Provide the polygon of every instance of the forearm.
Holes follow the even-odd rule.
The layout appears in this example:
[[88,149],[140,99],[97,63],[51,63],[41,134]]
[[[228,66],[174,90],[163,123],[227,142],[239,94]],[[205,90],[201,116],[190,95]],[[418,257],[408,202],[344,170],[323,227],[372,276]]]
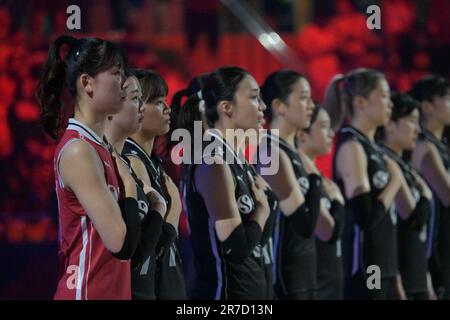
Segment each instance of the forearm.
[[386,187],[378,197],[378,199],[384,206],[386,210],[391,207],[392,204],[401,186],[401,181],[399,178],[393,177]]
[[316,226],[315,231],[316,236],[323,242],[328,241],[331,239],[333,233],[334,227],[335,226],[334,221],[330,214],[328,210],[322,206],[317,222]]
[[409,217],[416,206],[416,202],[412,194],[408,185],[407,186],[406,181],[404,181],[405,183],[402,183],[400,188],[395,198],[395,204],[400,216],[402,219],[406,219]]

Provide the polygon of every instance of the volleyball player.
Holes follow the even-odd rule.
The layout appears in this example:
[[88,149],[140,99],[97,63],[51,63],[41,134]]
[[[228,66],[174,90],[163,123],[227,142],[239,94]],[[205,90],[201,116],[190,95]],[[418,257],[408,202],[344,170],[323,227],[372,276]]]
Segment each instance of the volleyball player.
[[[344,284],[342,261],[341,238],[345,221],[344,200],[342,195],[337,185],[332,181],[327,178],[322,176],[323,184],[323,191],[321,201],[321,209],[315,232],[316,236],[317,268],[317,286],[316,299],[343,299],[343,282]],[[315,157],[329,153],[333,142],[334,133],[331,127],[330,119],[327,112],[320,105],[316,105],[311,120],[310,126],[306,129],[297,131],[298,150],[304,164],[311,167],[312,171],[320,174],[314,163]]]
[[132,299],[144,300],[152,300],[156,299],[155,288],[155,273],[151,266],[155,263],[150,263],[155,256],[155,248],[159,239],[162,230],[163,218],[166,212],[166,203],[159,193],[137,177],[130,164],[130,160],[122,154],[126,138],[140,129],[143,118],[143,113],[142,92],[138,79],[134,76],[129,76],[124,83],[124,87],[126,94],[123,104],[122,110],[118,113],[110,116],[105,129],[105,134],[113,148],[118,168],[125,167],[124,173],[121,172],[121,176],[125,174],[131,174],[135,182],[141,228],[141,235],[139,243],[131,261],[131,279]]
[[178,228],[181,209],[181,200],[177,187],[163,169],[161,159],[154,153],[154,142],[156,137],[166,134],[169,128],[169,111],[165,101],[168,91],[167,85],[163,78],[156,72],[148,70],[134,70],[134,73],[139,80],[142,90],[144,104],[142,124],[141,129],[130,136],[125,142],[123,153],[129,160],[138,177],[158,191],[164,197],[168,209],[165,216],[160,239],[156,248],[156,260],[151,263],[155,269],[156,285],[155,290],[156,298],[161,300],[178,299],[186,299],[186,292],[181,257],[178,251],[176,240],[178,236]]
[[431,208],[430,203],[432,195],[430,190],[418,173],[403,158],[404,151],[413,151],[420,131],[419,120],[419,104],[407,94],[396,93],[392,96],[393,108],[391,119],[386,127],[380,127],[377,132],[378,137],[382,142],[384,152],[399,165],[406,182],[401,188],[396,198],[396,209],[399,217],[398,222],[398,246],[399,268],[401,279],[401,283],[409,300],[425,300],[435,295],[432,288],[427,285],[427,274],[428,270],[426,253],[427,231],[428,220]]
[[[347,115],[351,124],[340,130],[333,162],[333,173],[334,179],[343,191],[348,211],[344,233],[343,255],[344,261],[344,274],[346,278],[346,298],[355,299],[386,299],[395,297],[397,266],[396,213],[391,207],[402,182],[402,176],[398,165],[392,160],[386,157],[374,141],[376,128],[387,124],[390,118],[392,105],[389,86],[383,74],[369,69],[356,69],[344,76],[336,76],[328,87],[324,105],[338,120]],[[370,282],[368,278],[373,274],[380,279]]]
[[185,177],[185,200],[191,233],[191,237],[196,273],[192,299],[264,299],[266,288],[264,269],[250,256],[259,243],[270,211],[264,191],[260,185],[260,176],[255,179],[247,173],[243,160],[237,153],[235,141],[226,141],[226,129],[244,129],[257,128],[263,116],[262,111],[264,105],[259,98],[259,88],[254,78],[243,69],[236,67],[224,67],[215,70],[208,75],[202,88],[197,94],[191,95],[179,111],[180,128],[191,128],[194,120],[198,119],[200,101],[204,100],[204,116],[210,129],[205,131],[201,162],[190,164],[188,173]]
[[450,199],[449,195],[450,189],[450,160],[448,142],[443,137],[444,127],[450,125],[450,88],[447,80],[439,76],[432,75],[419,80],[413,87],[410,93],[420,104],[422,132],[412,156],[412,164],[424,177],[433,192],[432,210],[429,226],[429,240],[427,246],[427,253],[430,259],[429,266],[435,289],[440,299],[450,299]]
[[[130,175],[124,174],[122,178],[123,188],[119,188],[119,180],[108,144],[104,139],[104,130],[107,116],[120,111],[124,97],[122,86],[124,79],[124,58],[117,46],[109,41],[93,38],[76,39],[70,36],[59,36],[51,46],[38,87],[37,96],[42,110],[41,121],[45,131],[54,139],[60,139],[54,155],[54,169],[59,210],[59,251],[60,269],[55,299],[131,299],[130,268],[129,260],[134,253],[140,237],[140,228],[135,183]],[[70,119],[64,134],[60,137],[64,116],[67,112],[62,105],[62,98],[65,85],[74,101],[74,117]],[[64,45],[67,49],[67,55],[61,59],[60,50]]]
[[[274,240],[276,265],[276,295],[282,299],[314,299],[316,287],[316,255],[314,233],[320,210],[321,177],[314,173],[308,174],[295,146],[295,135],[297,130],[309,127],[314,105],[311,99],[311,91],[309,83],[304,76],[294,71],[282,70],[273,73],[267,77],[262,88],[262,96],[267,108],[266,112],[270,121],[270,128],[279,130],[277,135],[273,129],[266,138],[267,142],[262,141],[261,148],[268,148],[270,143],[273,147],[272,156],[279,156],[279,170],[273,175],[266,174],[262,175],[277,196],[281,213],[278,214]],[[263,168],[259,163],[259,169]]]

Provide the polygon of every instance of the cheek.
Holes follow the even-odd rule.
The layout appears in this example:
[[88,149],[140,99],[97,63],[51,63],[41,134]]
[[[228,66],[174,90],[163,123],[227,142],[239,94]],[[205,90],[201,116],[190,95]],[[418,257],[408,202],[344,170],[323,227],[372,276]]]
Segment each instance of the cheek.
[[307,112],[307,104],[306,102],[301,100],[301,101],[298,102],[298,106],[297,111],[303,115],[305,115]]
[[324,148],[328,148],[329,146],[329,140],[327,131],[323,130],[320,133],[320,145]]
[[245,104],[243,104],[239,105],[236,109],[237,110],[236,115],[238,121],[240,122],[244,122],[246,123],[254,121],[257,117],[257,109],[253,104],[249,103]]
[[406,141],[405,142],[409,144],[413,138],[414,134],[414,126],[409,124],[405,124],[402,126],[402,130],[400,132],[401,138]]

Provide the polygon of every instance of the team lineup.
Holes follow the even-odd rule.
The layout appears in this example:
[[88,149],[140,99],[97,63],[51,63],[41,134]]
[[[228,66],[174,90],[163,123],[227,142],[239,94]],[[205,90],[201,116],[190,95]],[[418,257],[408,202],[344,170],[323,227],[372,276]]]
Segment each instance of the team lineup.
[[[392,92],[384,74],[376,70],[359,68],[331,79],[322,102],[314,102],[311,97],[311,86],[306,76],[294,70],[278,70],[268,75],[260,85],[250,73],[240,67],[225,66],[194,77],[186,88],[175,93],[169,107],[166,101],[169,89],[163,77],[154,70],[134,69],[128,65],[126,55],[116,43],[102,39],[59,36],[50,47],[36,93],[41,109],[41,124],[47,134],[58,142],[53,161],[59,216],[59,273],[55,299],[86,300],[98,299],[143,300],[301,300],[332,299],[429,300],[450,299],[450,153],[443,129],[450,124],[450,86],[445,78],[435,75],[423,77],[406,93]],[[187,217],[193,267],[185,269],[179,245],[179,221],[183,210]],[[333,152],[332,177],[325,176],[316,164],[316,158]],[[202,140],[179,144],[179,139],[171,139],[180,130]],[[374,289],[367,285],[371,265],[379,269],[377,284]],[[164,169],[168,165],[177,166],[179,183],[174,182]],[[155,140],[164,136],[166,156],[156,153]],[[256,140],[238,134],[229,138],[228,132],[255,132]],[[68,109],[63,103],[66,90],[72,99]],[[199,310],[207,315],[211,309]]]

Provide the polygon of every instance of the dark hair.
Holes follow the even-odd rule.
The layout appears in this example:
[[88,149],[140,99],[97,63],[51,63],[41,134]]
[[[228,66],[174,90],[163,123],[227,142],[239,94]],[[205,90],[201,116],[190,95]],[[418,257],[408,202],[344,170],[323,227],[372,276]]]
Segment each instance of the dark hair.
[[316,103],[315,102],[315,107],[314,107],[310,122],[310,126],[308,128],[304,129],[301,129],[305,132],[309,133],[313,124],[314,124],[317,119],[319,113],[323,108],[320,104]]
[[218,102],[223,100],[234,101],[236,91],[238,90],[238,87],[241,82],[249,73],[242,68],[229,66],[231,67],[222,67],[215,70],[206,77],[203,88],[200,90],[202,98],[201,100],[197,93],[190,95],[184,104],[180,109],[177,121],[179,127],[186,128],[192,128],[194,120],[199,120],[199,115],[201,115],[199,108],[199,102],[204,99],[205,105],[205,116],[208,126],[213,127],[219,118],[217,107]]
[[[392,121],[396,122],[402,118],[409,116],[415,109],[419,110],[420,105],[417,101],[413,99],[410,95],[404,93],[396,92],[392,92],[391,99],[393,103],[391,118]],[[376,140],[380,141],[384,141],[386,138],[386,133],[385,128],[386,127],[382,126],[377,128],[376,135]]]
[[286,103],[286,100],[293,90],[293,86],[298,80],[302,78],[306,79],[306,77],[300,73],[292,70],[280,70],[270,74],[265,80],[261,88],[262,99],[266,106],[265,115],[270,122],[273,117],[273,113],[271,105],[273,100],[278,99]]
[[329,114],[332,122],[332,126],[335,130],[341,125],[346,115],[347,109],[351,117],[354,115],[354,111],[352,102],[354,97],[359,96],[366,98],[368,98],[370,94],[377,86],[380,80],[385,78],[384,74],[375,70],[364,68],[360,68],[350,71],[346,76],[338,75],[333,78],[326,89],[324,101],[323,105]]
[[428,75],[416,82],[412,88],[409,93],[413,98],[420,102],[425,101],[432,102],[435,97],[440,97],[444,96],[450,92],[450,87],[448,81],[444,77],[437,75]]
[[134,76],[139,80],[141,86],[143,98],[144,103],[147,103],[157,98],[167,96],[168,92],[168,86],[166,82],[162,76],[156,71],[152,70],[136,69],[132,69],[131,71]]
[[[77,39],[70,36],[64,35],[58,37],[50,47],[40,80],[36,92],[38,102],[41,108],[41,123],[46,133],[50,135],[53,139],[58,139],[64,115],[64,110],[61,99],[65,85],[72,97],[76,100],[77,92],[76,83],[80,75],[84,73],[94,76],[114,66],[119,65],[122,70],[126,64],[125,56],[119,47],[112,42],[105,40],[94,38],[85,38]],[[68,45],[69,51],[63,60],[60,55],[60,50],[63,45]]]
[[[206,80],[209,74],[205,73],[195,77],[190,81],[187,87],[183,89],[178,91],[173,95],[170,107],[170,126],[169,131],[167,135],[166,146],[165,150],[169,155],[171,148],[177,143],[172,141],[171,141],[170,137],[174,131],[178,128],[180,122],[187,124],[186,121],[179,121],[178,119],[180,115],[180,110],[182,106],[182,99],[185,97],[189,97],[195,94],[200,91],[203,87]],[[202,121],[202,114],[198,108],[192,108],[191,111],[192,112],[191,116],[192,122],[190,127],[185,129],[193,130],[194,121]]]
[[391,98],[393,105],[391,119],[396,122],[401,118],[409,116],[412,112],[420,107],[419,103],[408,94],[404,93],[396,92],[391,93]]

